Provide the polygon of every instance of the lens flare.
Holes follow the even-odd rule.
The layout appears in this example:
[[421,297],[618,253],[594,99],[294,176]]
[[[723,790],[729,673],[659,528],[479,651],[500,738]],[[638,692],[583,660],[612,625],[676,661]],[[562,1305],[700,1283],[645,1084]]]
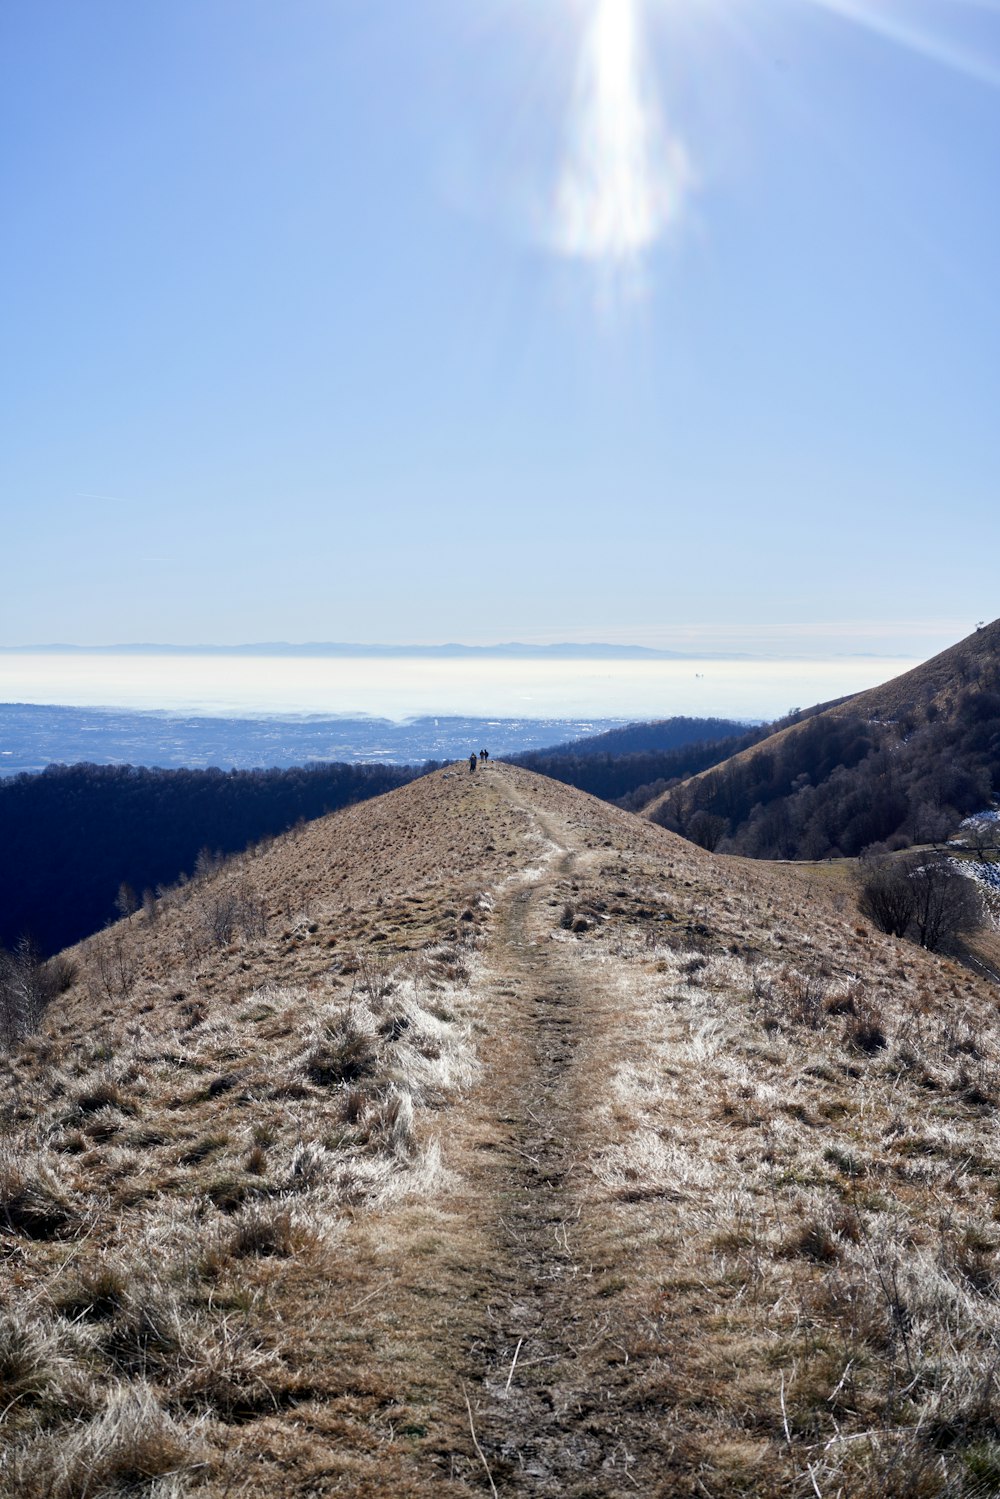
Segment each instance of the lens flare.
[[[918,25],[894,16],[883,7],[878,7],[866,0],[807,0],[815,7],[829,12],[840,19],[870,32],[887,42],[992,88],[1000,88],[1000,62],[993,56],[979,54],[948,39],[924,30]],[[990,3],[980,6],[987,15],[997,16],[998,8]]]
[[[585,7],[566,149],[547,208],[545,239],[556,253],[602,266],[635,265],[679,224],[690,199],[696,179],[689,152],[666,118],[652,72],[653,56],[644,24],[648,11],[667,21],[672,8],[660,0],[576,0]],[[1000,88],[1000,39],[983,29],[1000,19],[1000,0],[953,0],[931,25],[927,6],[910,0],[799,0],[785,8],[785,19],[823,12],[892,46],[993,88]],[[726,33],[719,23],[733,9],[753,11],[753,0],[717,0],[698,8],[697,24],[707,30],[715,25],[720,41]],[[969,29],[969,14],[978,14],[980,24]],[[687,45],[675,28],[675,47]]]
[[555,193],[555,247],[566,256],[609,262],[633,261],[651,248],[678,219],[694,178],[686,149],[665,124],[652,83],[643,67],[643,42],[638,0],[597,0],[583,39],[573,103],[567,158]]

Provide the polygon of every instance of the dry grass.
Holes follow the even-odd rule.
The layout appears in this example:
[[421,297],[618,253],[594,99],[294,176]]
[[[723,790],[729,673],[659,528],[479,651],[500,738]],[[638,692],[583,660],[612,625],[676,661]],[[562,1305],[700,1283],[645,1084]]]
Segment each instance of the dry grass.
[[[605,1217],[604,1251],[618,1263],[644,1267],[620,1293],[639,1405],[666,1387],[677,1406],[676,1439],[707,1492],[878,1495],[992,1494],[1000,1471],[1000,1215],[997,1110],[1000,1105],[1000,1027],[995,996],[960,969],[862,930],[845,895],[807,888],[798,875],[694,855],[675,861],[671,886],[645,860],[628,860],[628,904],[583,951],[629,1021],[616,1038],[620,1054],[604,1098],[605,1142],[587,1161]],[[701,898],[707,880],[715,886],[710,904]]]
[[[848,894],[797,872],[714,858],[629,815],[523,772],[493,766],[479,775],[440,775],[311,826],[201,877],[71,955],[75,980],[7,1070],[0,1165],[2,1491],[26,1496],[324,1494],[460,1495],[484,1487],[462,1387],[491,1471],[506,1492],[829,1496],[984,1495],[1000,1492],[1000,1144],[1000,1034],[995,991],[957,967],[867,930]],[[581,1463],[576,1480],[531,1475],[518,1390],[543,1379],[552,1444]],[[496,1331],[500,1305],[545,1312],[548,1351],[509,1348]],[[547,1041],[526,998],[531,983],[566,1000]],[[510,912],[533,887],[537,894],[512,952]],[[557,1173],[538,1154],[555,1128],[563,1130]]]
[[[154,920],[138,913],[75,953],[76,979],[43,1034],[10,1059],[0,1155],[0,1274],[8,1310],[0,1327],[0,1407],[5,1433],[0,1483],[11,1494],[85,1496],[141,1489],[164,1495],[216,1482],[227,1492],[237,1448],[269,1493],[315,1465],[317,1410],[331,1403],[355,1434],[350,1468],[372,1444],[366,1425],[391,1397],[349,1311],[383,1276],[383,1226],[415,1209],[431,1213],[445,1182],[439,1139],[445,1115],[477,1076],[470,985],[489,908],[484,887],[469,884],[457,818],[442,815],[433,878],[415,877],[409,861],[438,814],[413,815],[411,841],[377,850],[379,807],[374,829],[353,811],[223,867],[160,900]],[[498,875],[508,876],[507,854],[497,849]],[[273,1423],[286,1431],[276,1456]]]

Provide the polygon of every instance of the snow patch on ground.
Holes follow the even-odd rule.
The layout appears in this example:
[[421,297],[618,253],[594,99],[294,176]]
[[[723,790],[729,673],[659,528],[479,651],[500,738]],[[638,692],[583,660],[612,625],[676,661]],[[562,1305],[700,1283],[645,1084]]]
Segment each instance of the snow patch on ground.
[[960,825],[961,828],[974,828],[985,823],[1000,823],[1000,809],[988,809],[971,815],[963,820]]
[[961,874],[973,880],[985,890],[996,892],[1000,893],[1000,863],[995,862],[965,859],[959,859],[951,861]]

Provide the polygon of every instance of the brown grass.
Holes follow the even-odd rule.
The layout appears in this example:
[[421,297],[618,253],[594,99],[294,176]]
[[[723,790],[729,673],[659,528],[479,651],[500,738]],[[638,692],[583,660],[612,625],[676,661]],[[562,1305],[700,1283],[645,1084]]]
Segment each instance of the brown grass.
[[[7,1070],[0,1182],[0,1406],[4,1430],[0,1482],[12,1494],[463,1494],[484,1487],[463,1389],[490,1472],[502,1492],[589,1494],[985,1495],[997,1491],[1000,1240],[1000,1034],[995,991],[956,966],[868,931],[846,893],[792,871],[714,858],[635,818],[522,771],[496,766],[476,775],[439,775],[309,827],[214,871],[70,955],[77,977]],[[236,909],[264,915],[218,932],[230,885]]]

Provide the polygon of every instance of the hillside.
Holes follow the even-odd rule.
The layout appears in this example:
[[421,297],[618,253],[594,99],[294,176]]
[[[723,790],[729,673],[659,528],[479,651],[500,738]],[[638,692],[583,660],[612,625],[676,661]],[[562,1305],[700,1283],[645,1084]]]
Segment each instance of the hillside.
[[0,1187],[2,1490],[23,1499],[81,1499],[108,1493],[223,1496],[698,1495],[989,1495],[1000,1486],[997,1368],[1000,1027],[994,992],[963,970],[868,930],[841,894],[795,871],[714,857],[651,824],[517,767],[443,771],[309,825],[188,885],[65,955],[65,992],[7,1066]]
[[946,837],[965,816],[989,806],[1000,793],[1000,621],[995,621],[917,668],[885,684],[817,710],[651,799],[645,816],[709,848],[761,858],[816,859],[857,854],[872,844],[884,842],[897,849]]
[[721,720],[674,719],[646,724],[634,724],[621,731],[613,731],[547,750],[526,751],[510,758],[510,762],[633,810],[647,805],[660,789],[724,761],[749,744],[765,736],[767,730]]
[[[57,764],[38,774],[0,777],[0,949],[13,949],[26,938],[45,956],[83,939],[120,914],[122,885],[126,903],[191,875],[200,859],[242,851],[252,843],[282,833],[301,819],[310,820],[404,784],[433,765],[326,763],[224,772],[217,768],[165,770],[142,765]],[[514,758],[533,769],[612,801],[631,795],[644,804],[650,783],[679,779],[729,756],[743,739],[712,739],[741,726],[722,721],[683,719],[631,726],[621,737],[596,735],[559,749]],[[478,747],[486,731],[481,721],[454,720],[443,720],[452,754],[464,723],[466,746]],[[165,719],[150,715],[172,739],[179,756],[186,742]],[[277,720],[269,726],[272,737],[286,732],[288,727]],[[529,731],[520,725],[522,742]]]
[[515,763],[527,763],[528,756],[570,754],[580,757],[652,754],[675,750],[687,745],[713,742],[745,736],[750,726],[746,722],[716,718],[697,718],[675,716],[667,719],[635,722],[537,750],[527,750],[508,757]]

